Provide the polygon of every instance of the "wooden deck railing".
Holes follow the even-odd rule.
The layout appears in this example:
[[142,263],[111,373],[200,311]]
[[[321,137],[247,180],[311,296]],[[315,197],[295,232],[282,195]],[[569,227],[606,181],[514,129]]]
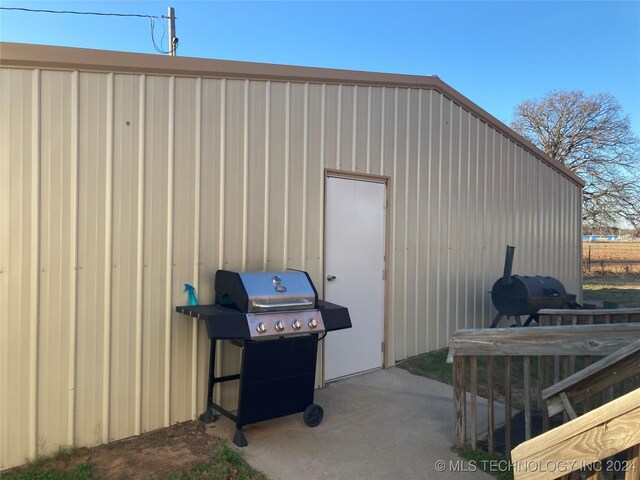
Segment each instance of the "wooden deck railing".
[[557,383],[546,389],[542,393],[542,398],[547,402],[547,412],[549,416],[564,412],[572,419],[577,418],[575,405],[586,401],[616,384],[629,379],[635,379],[640,373],[640,338],[627,346],[620,349],[612,354]]
[[[601,478],[602,471],[621,470],[625,472],[625,480],[638,480],[640,476],[640,388],[631,392],[554,429],[521,444],[512,451],[512,462],[514,479],[540,480],[557,479],[580,469],[590,470],[589,478]],[[612,456],[625,450],[629,453],[625,460],[610,459]]]
[[[549,418],[542,395],[543,390],[591,364],[595,358],[609,355],[640,338],[640,309],[586,311],[575,310],[543,311],[540,319],[541,327],[465,330],[457,331],[449,342],[449,358],[453,363],[455,434],[455,445],[477,447],[479,441],[478,406],[479,392],[487,399],[487,448],[491,453],[497,448],[494,439],[495,422],[494,415],[495,404],[499,400],[505,406],[504,451],[508,457],[512,447],[511,411],[515,406],[524,412],[524,438],[529,439],[533,437],[532,414],[538,414],[542,420],[542,431],[549,430]],[[637,386],[637,376],[633,382],[614,386],[608,385],[601,397],[581,400],[580,411],[588,411]],[[467,391],[470,391],[470,432],[467,434]],[[514,386],[520,394],[514,403]],[[517,376],[513,374],[514,368],[521,370]],[[494,380],[502,375],[504,379]]]

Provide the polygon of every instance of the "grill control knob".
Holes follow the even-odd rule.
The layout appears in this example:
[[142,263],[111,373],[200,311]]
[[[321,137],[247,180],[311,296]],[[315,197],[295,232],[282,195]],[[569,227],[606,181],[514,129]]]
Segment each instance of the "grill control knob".
[[256,327],[257,332],[260,334],[262,334],[266,332],[267,330],[267,326],[264,322],[260,322]]
[[302,327],[302,323],[301,320],[297,319],[293,321],[292,325],[293,329],[297,330],[301,328]]
[[309,328],[316,328],[318,324],[317,320],[314,318],[313,318],[309,320],[308,324]]
[[276,331],[280,332],[284,330],[285,327],[283,322],[282,321],[278,321],[275,325],[275,327]]

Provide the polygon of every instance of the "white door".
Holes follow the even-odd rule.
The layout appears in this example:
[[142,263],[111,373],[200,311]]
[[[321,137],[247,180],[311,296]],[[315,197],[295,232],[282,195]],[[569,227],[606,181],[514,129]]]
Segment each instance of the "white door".
[[383,362],[382,344],[383,338],[384,297],[385,214],[386,190],[385,184],[359,180],[328,177],[326,185],[325,240],[325,300],[348,307],[353,328],[329,333],[325,339],[325,381],[381,367]]

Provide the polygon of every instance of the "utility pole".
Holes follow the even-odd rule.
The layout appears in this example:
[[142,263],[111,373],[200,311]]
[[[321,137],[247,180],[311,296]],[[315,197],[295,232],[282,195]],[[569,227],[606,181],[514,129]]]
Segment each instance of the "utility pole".
[[176,50],[178,43],[178,39],[175,34],[175,11],[173,7],[168,7],[168,31],[169,55],[176,56]]

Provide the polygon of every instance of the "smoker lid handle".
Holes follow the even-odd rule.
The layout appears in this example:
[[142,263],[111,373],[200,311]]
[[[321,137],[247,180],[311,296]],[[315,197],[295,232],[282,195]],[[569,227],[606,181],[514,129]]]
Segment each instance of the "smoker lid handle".
[[270,304],[254,303],[253,306],[254,308],[264,310],[281,310],[289,308],[302,307],[313,307],[314,303],[311,301],[305,301],[301,302],[284,303],[274,304]]

